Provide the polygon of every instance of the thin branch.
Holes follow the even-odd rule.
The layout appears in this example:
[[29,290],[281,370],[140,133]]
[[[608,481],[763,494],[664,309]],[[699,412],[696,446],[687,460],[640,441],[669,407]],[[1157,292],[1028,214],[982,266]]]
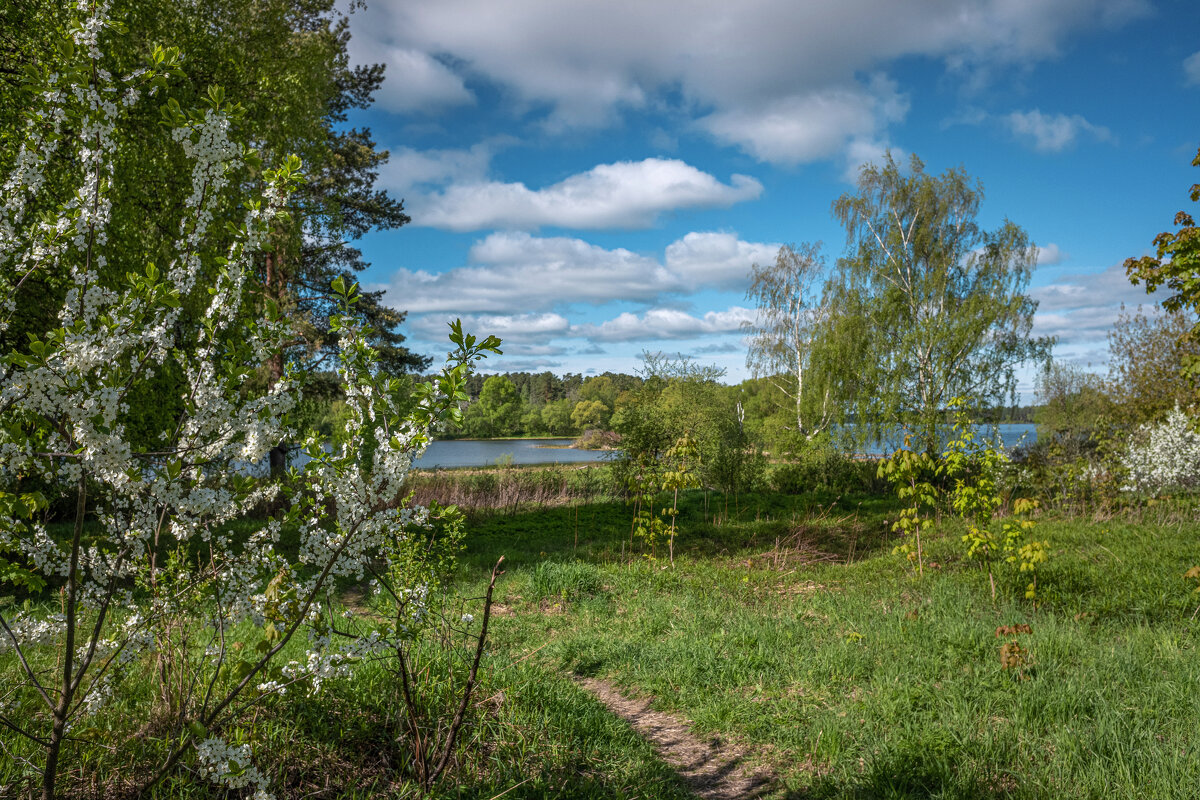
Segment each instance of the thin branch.
[[50,698],[46,690],[39,681],[27,661],[20,644],[9,626],[2,613],[0,613],[0,626],[5,630],[13,644],[17,656],[28,677],[46,704],[48,708],[53,709],[55,704]]
[[11,719],[0,713],[0,724],[29,739],[44,747],[49,744],[48,740],[38,736],[26,730],[15,723]]
[[485,599],[483,621],[472,666],[464,688],[461,702],[451,725],[441,758],[434,770],[427,783],[432,784],[440,775],[447,765],[452,754],[458,732],[462,725],[464,717],[476,679],[478,668],[484,651],[492,604],[492,596],[497,577],[501,574],[500,567],[504,560],[502,555],[493,568]]

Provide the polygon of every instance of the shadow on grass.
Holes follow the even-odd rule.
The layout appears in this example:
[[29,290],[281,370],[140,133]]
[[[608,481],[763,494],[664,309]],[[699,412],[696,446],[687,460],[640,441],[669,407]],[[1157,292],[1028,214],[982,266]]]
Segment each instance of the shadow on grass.
[[[694,490],[681,497],[675,557],[705,558],[756,555],[769,548],[793,546],[818,552],[833,560],[858,560],[889,546],[886,516],[895,509],[891,498],[864,496],[845,497],[817,494],[791,495],[764,493],[743,495],[737,498]],[[464,560],[473,567],[489,566],[502,553],[512,567],[531,566],[544,560],[574,560],[609,563],[634,559],[648,550],[642,540],[632,534],[633,507],[623,503],[609,502],[564,506],[524,508],[504,513],[474,513],[469,517]],[[666,557],[665,544],[659,544],[659,557]]]
[[[565,679],[524,666],[499,670],[479,689],[446,776],[427,797],[489,800],[503,793],[505,798],[656,798],[682,800],[693,797],[681,779],[655,756],[649,746]],[[397,721],[383,674],[363,674],[341,684],[318,701],[300,700],[276,706],[270,726],[277,741],[264,741],[264,753],[274,744],[287,753],[272,784],[279,797],[308,797],[371,798],[420,796],[411,769],[411,745],[405,724]],[[445,693],[433,700],[442,710],[444,723],[449,717],[453,697]]]
[[977,777],[963,770],[962,763],[953,750],[931,751],[914,741],[907,741],[897,749],[879,754],[866,763],[863,773],[851,778],[827,776],[818,779],[805,791],[788,793],[786,797],[813,800],[921,800],[936,798],[940,800],[994,800],[1024,796],[1007,776],[999,778],[990,786],[980,782]]

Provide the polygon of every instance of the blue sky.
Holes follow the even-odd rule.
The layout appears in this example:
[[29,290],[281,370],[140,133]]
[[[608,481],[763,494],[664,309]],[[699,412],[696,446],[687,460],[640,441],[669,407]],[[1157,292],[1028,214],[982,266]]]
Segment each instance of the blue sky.
[[[829,213],[832,201],[852,188],[857,167],[891,149],[899,159],[916,153],[933,173],[961,165],[985,187],[980,222],[990,229],[1011,218],[1043,249],[1029,292],[1041,302],[1035,331],[1059,337],[1057,356],[1104,371],[1107,331],[1121,306],[1149,302],[1124,276],[1123,259],[1148,252],[1155,234],[1166,229],[1200,175],[1189,164],[1200,142],[1200,5],[1136,0],[756,0],[742,3],[657,0],[376,0],[352,14],[351,56],[357,63],[385,63],[388,75],[372,109],[355,116],[392,155],[380,183],[405,203],[413,224],[364,237],[365,285],[386,290],[389,303],[410,313],[404,329],[415,351],[441,356],[447,321],[460,316],[475,332],[503,337],[506,354],[487,363],[492,370],[635,371],[642,350],[680,352],[726,368],[729,381],[747,377],[741,323],[754,317],[745,295],[751,264],[772,261],[780,244],[823,240],[830,264],[844,251],[845,236]],[[1028,370],[1021,380],[1026,401],[1033,401]]]

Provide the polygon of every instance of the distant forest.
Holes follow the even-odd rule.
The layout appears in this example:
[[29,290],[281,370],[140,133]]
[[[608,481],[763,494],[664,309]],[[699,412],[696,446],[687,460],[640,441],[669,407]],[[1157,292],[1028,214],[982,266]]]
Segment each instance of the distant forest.
[[[517,436],[579,436],[590,430],[610,430],[613,413],[629,402],[644,381],[641,376],[611,372],[588,376],[570,372],[561,376],[546,372],[510,372],[492,375],[472,374],[468,380],[467,390],[472,402],[460,427],[445,431],[443,435],[449,438],[479,438]],[[736,402],[740,402],[745,410],[745,426],[762,439],[772,439],[771,432],[784,424],[779,418],[788,414],[787,399],[766,377],[720,387]],[[996,409],[979,421],[990,423],[1034,423],[1039,406],[1024,405]]]

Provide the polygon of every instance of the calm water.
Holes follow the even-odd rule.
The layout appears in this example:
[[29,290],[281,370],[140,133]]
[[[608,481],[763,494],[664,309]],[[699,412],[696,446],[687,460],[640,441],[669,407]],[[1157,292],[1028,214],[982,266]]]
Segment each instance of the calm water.
[[[569,438],[544,438],[540,439],[487,440],[441,440],[432,442],[422,457],[415,462],[415,468],[479,467],[493,465],[500,461],[516,464],[582,463],[599,461],[615,457],[615,452],[572,449],[567,447],[573,440]],[[1028,423],[1016,423],[997,426],[1006,449],[1010,450],[1022,442],[1030,443],[1036,439],[1036,426]],[[893,440],[869,445],[865,450],[866,454],[877,455],[893,452],[902,442],[902,437],[898,436]],[[309,460],[303,453],[295,453],[292,464],[300,468]],[[991,436],[992,426],[978,426],[979,436],[984,437]],[[248,471],[265,473],[265,463]]]
[[[569,437],[519,440],[442,440],[431,442],[423,456],[414,462],[414,467],[420,469],[485,466],[495,465],[498,461],[520,465],[537,464],[595,462],[613,455],[612,451],[577,450],[566,447],[574,440]],[[239,463],[236,468],[247,475],[266,476],[269,463],[264,459],[256,464]],[[306,453],[298,449],[291,451],[289,465],[302,470],[311,460]]]
[[[414,466],[418,468],[488,466],[510,455],[514,464],[570,463],[592,462],[615,456],[611,451],[594,451],[563,448],[572,439],[527,439],[523,440],[446,440],[433,442]],[[1015,423],[996,426],[1006,448],[1010,450],[1022,442],[1030,443],[1036,439],[1036,426],[1028,423]],[[903,441],[899,435],[895,440],[868,446],[865,452],[874,455],[893,452]],[[977,426],[978,436],[991,437],[992,426]]]
[[441,440],[432,442],[421,458],[414,463],[414,467],[423,469],[452,467],[485,466],[495,464],[498,460],[507,461],[510,457],[513,464],[573,463],[599,461],[611,455],[611,451],[578,450],[564,447],[574,441],[569,438],[548,438],[544,439],[499,440]]
[[[1015,447],[1021,444],[1030,444],[1036,440],[1036,425],[1032,423],[1012,423],[993,426],[982,425],[976,426],[977,437],[984,439],[990,439],[994,429],[999,433],[1006,450],[1010,451]],[[898,435],[881,443],[874,443],[867,446],[865,453],[872,455],[889,454],[902,445],[903,441],[903,435]]]

